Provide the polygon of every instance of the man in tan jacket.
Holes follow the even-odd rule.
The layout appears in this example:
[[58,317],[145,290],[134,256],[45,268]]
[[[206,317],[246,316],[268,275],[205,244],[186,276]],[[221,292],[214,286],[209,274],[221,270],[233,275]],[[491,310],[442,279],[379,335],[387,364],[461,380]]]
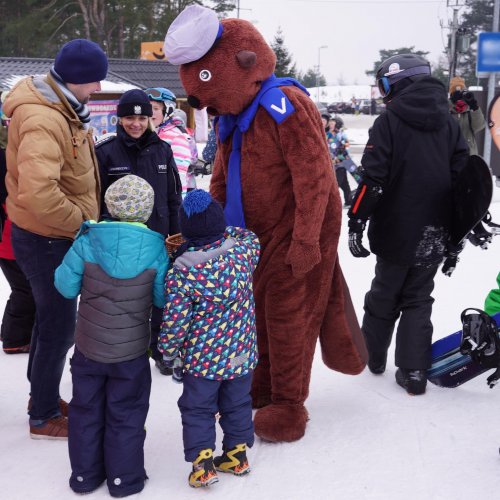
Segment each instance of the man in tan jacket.
[[28,376],[31,386],[29,406],[31,437],[37,439],[67,439],[67,404],[60,398],[59,389],[67,352],[73,344],[76,315],[76,300],[63,299],[54,286],[54,272],[61,262],[83,221],[98,218],[100,185],[87,103],[91,94],[101,89],[100,81],[106,77],[108,64],[106,56],[98,45],[87,40],[77,39],[66,43],[58,53],[50,73],[44,77],[29,77],[20,81],[8,95],[4,105],[5,114],[11,118],[7,151],[7,210],[12,221],[12,242],[17,261],[30,283],[36,306],[36,321],[33,333],[28,365]]

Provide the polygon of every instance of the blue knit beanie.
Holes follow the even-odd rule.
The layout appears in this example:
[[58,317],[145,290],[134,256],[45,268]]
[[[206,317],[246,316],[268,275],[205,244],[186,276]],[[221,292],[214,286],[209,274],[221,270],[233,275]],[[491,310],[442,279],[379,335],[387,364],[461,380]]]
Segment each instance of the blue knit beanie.
[[107,75],[108,65],[107,56],[97,43],[84,39],[75,39],[65,44],[60,50],[55,57],[54,69],[65,83],[78,84],[83,84],[103,81]]
[[226,223],[223,210],[221,206],[217,201],[213,200],[209,193],[201,189],[196,189],[187,193],[179,210],[179,222],[182,234],[187,240],[198,239],[223,234],[226,228]]
[[144,91],[137,89],[133,89],[125,92],[120,99],[117,108],[117,117],[140,115],[151,117],[152,115],[152,106],[148,96]]

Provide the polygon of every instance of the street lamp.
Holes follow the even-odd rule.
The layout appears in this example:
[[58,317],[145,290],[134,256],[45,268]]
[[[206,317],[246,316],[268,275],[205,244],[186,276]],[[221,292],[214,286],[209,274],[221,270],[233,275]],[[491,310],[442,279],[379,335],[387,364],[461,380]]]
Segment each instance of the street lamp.
[[318,47],[318,61],[316,77],[317,97],[317,101],[319,104],[319,83],[320,65],[320,53],[321,49],[325,49],[329,47],[325,45],[321,45],[323,46]]

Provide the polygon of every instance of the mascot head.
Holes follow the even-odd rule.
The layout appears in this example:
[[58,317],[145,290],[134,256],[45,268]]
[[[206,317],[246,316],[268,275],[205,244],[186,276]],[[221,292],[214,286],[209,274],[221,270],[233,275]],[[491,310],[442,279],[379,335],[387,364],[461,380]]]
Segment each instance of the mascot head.
[[261,83],[273,74],[276,62],[275,54],[259,32],[247,21],[236,19],[224,19],[220,23],[214,10],[196,5],[191,5],[182,11],[170,26],[165,39],[164,49],[167,59],[173,64],[180,64],[180,75],[182,83],[188,95],[188,101],[191,106],[198,109],[207,108],[207,112],[213,115],[238,114],[248,106],[260,89]]

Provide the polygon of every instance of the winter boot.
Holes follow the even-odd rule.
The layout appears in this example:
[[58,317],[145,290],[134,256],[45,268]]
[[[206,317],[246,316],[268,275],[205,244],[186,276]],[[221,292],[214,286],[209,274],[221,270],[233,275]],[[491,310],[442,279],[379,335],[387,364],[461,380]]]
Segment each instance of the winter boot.
[[387,352],[381,354],[375,354],[371,353],[369,354],[368,367],[371,373],[376,375],[380,375],[384,373],[386,368],[387,356]]
[[155,365],[162,375],[169,376],[171,376],[173,372],[172,368],[167,366],[163,359],[159,359],[155,360]]
[[246,444],[239,444],[230,450],[223,449],[223,455],[214,458],[214,463],[215,467],[218,471],[231,473],[237,476],[248,474],[251,470],[246,456]]
[[30,344],[14,347],[3,347],[3,350],[5,354],[18,354],[29,353],[30,347]]
[[195,488],[206,487],[218,482],[217,473],[214,466],[213,453],[211,449],[203,449],[199,454],[195,461],[193,461],[193,469],[189,476],[189,485]]
[[426,370],[415,370],[400,368],[398,368],[395,375],[397,384],[406,389],[408,394],[413,395],[420,395],[425,393],[427,381],[427,375]]

